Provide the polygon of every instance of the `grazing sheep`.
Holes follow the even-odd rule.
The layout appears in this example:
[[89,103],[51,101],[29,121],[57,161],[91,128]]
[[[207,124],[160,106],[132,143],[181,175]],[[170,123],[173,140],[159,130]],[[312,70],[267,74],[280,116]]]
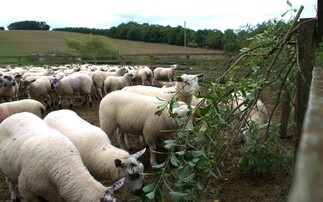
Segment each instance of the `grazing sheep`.
[[171,65],[171,67],[169,68],[158,67],[154,69],[154,81],[156,81],[160,79],[167,78],[170,83],[173,79],[175,73],[176,67],[177,69],[177,64],[173,64],[175,65]]
[[242,133],[245,140],[246,145],[249,141],[250,143],[250,134],[249,129],[251,122],[253,122],[257,124],[259,124],[260,130],[264,130],[267,127],[269,119],[268,121],[269,114],[264,104],[261,100],[257,100],[256,104],[251,108],[250,113],[246,110],[248,108],[244,105],[245,99],[240,91],[239,93],[233,94],[233,100],[229,102],[231,109],[235,113],[233,114],[238,115],[241,117],[247,117],[243,119],[246,121],[246,126],[242,129]]
[[69,75],[62,78],[55,78],[51,79],[52,84],[52,88],[54,88],[56,93],[58,97],[58,101],[59,109],[63,108],[62,107],[61,98],[63,96],[68,96],[69,102],[70,103],[69,108],[72,109],[73,107],[73,102],[71,97],[76,93],[84,93],[85,98],[83,103],[83,107],[87,102],[89,99],[89,104],[91,108],[92,106],[92,99],[91,94],[92,92],[93,82],[92,78],[88,75],[83,73],[77,72],[74,73],[70,75]]
[[99,71],[93,72],[92,77],[94,84],[94,86],[101,100],[103,96],[102,94],[102,90],[104,83],[105,79],[109,76],[122,76],[127,73],[128,73],[129,69],[130,68],[125,67],[121,67],[116,70],[117,71],[111,72],[105,72]]
[[143,86],[139,85],[135,86],[128,86],[122,89],[123,91],[132,92],[145,95],[156,97],[168,100],[168,101],[174,98],[176,98],[180,101],[182,101],[190,105],[192,101],[194,95],[197,91],[199,87],[198,84],[198,79],[196,75],[190,75],[184,74],[181,76],[175,77],[176,81],[175,87],[161,88],[150,86]]
[[150,163],[152,166],[157,164],[154,151],[156,148],[156,143],[159,138],[169,138],[175,135],[180,123],[183,119],[187,120],[187,112],[190,112],[188,107],[185,103],[178,107],[173,107],[172,113],[177,115],[178,119],[173,119],[168,109],[163,109],[162,114],[159,116],[155,114],[160,106],[160,101],[154,97],[142,95],[134,93],[122,91],[115,91],[108,94],[101,100],[99,108],[99,114],[100,126],[108,135],[112,135],[116,132],[117,128],[122,132],[118,139],[121,148],[125,148],[124,139],[122,136],[123,133],[130,133],[134,135],[143,135],[144,139],[150,150]]
[[43,120],[59,131],[72,141],[80,153],[83,162],[94,178],[100,181],[107,180],[115,180],[125,176],[126,180],[126,183],[134,194],[140,195],[143,186],[144,180],[143,176],[140,174],[144,172],[144,167],[142,163],[136,160],[144,153],[145,149],[135,154],[131,155],[126,151],[113,146],[110,141],[108,136],[99,128],[89,123],[80,117],[74,112],[70,110],[60,110],[49,113]]
[[[54,102],[53,97],[54,89],[51,88],[51,79],[55,78],[54,77],[50,76],[39,76],[35,77],[34,76],[30,77],[27,77],[25,80],[21,81],[20,87],[20,91],[22,91],[26,93],[29,99],[35,99],[39,101],[44,100],[45,105],[46,109],[50,109],[50,106],[54,107]],[[48,98],[50,103],[49,105],[48,100]]]
[[107,202],[116,199],[112,196],[114,189],[122,185],[124,180],[118,181],[118,185],[113,185],[113,187],[106,187],[94,179],[84,165],[78,151],[72,142],[61,133],[51,127],[40,118],[33,114],[28,112],[23,112],[12,115],[3,121],[0,125],[0,168],[7,180],[11,193],[12,201],[20,201],[18,197],[18,190],[25,201],[51,201],[59,202],[63,201],[76,202],[103,201]]
[[43,115],[44,115],[45,109],[45,107],[39,102],[35,100],[31,99],[24,99],[22,100],[9,102],[3,103],[0,104],[0,123],[6,118],[16,113],[25,112],[29,112],[34,114],[40,117]]
[[120,90],[125,87],[130,85],[131,82],[134,78],[134,76],[132,72],[128,72],[123,76],[109,76],[105,79],[104,84],[104,90],[105,94],[109,94],[108,93],[113,91]]

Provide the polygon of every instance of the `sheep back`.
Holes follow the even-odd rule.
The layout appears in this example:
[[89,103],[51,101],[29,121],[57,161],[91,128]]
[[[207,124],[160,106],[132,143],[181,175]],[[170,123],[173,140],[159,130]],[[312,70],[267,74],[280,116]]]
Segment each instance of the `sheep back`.
[[44,114],[45,110],[45,108],[43,104],[38,101],[31,99],[24,99],[22,100],[9,102],[3,103],[0,104],[0,122],[1,122],[6,118],[16,113],[23,112],[29,112],[34,114],[40,117]]
[[173,135],[175,132],[160,132],[163,130],[174,130],[178,127],[175,121],[169,117],[169,112],[165,109],[160,116],[155,115],[156,112],[161,104],[159,100],[153,97],[138,94],[130,92],[120,91],[114,91],[107,95],[101,100],[99,110],[100,127],[109,135],[113,135],[118,126],[123,132],[138,135],[143,135],[147,144],[149,145],[155,143],[157,139],[162,137],[167,138]]
[[18,183],[19,190],[23,198],[28,201],[37,201],[39,196],[49,201],[99,201],[107,190],[103,185],[94,180],[83,164],[78,151],[73,144],[63,135],[56,130],[50,127],[41,119],[35,115],[27,112],[11,115],[0,124],[0,161],[0,167],[2,171],[9,180],[14,183]]
[[44,118],[44,121],[65,135],[68,139],[72,141],[79,151],[85,166],[86,166],[95,179],[100,180],[106,180],[110,179],[114,180],[118,179],[119,175],[118,171],[114,164],[114,160],[118,158],[123,159],[129,158],[130,154],[124,150],[119,149],[111,145],[110,139],[108,137],[100,128],[93,125],[81,118],[74,112],[70,110],[58,110],[50,113]]

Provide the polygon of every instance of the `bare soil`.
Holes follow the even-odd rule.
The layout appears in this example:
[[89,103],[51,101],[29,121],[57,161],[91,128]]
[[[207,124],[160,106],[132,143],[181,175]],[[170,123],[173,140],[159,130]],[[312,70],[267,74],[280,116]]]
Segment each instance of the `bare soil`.
[[[228,171],[224,173],[224,178],[220,180],[212,180],[208,187],[209,190],[202,201],[215,202],[282,202],[286,201],[292,178],[292,168],[278,173],[273,174],[254,176],[242,174],[234,170]],[[82,108],[81,103],[77,102],[74,103],[73,110],[90,123],[99,126],[98,110],[100,101],[94,99],[93,107],[86,106]],[[4,178],[0,174],[0,202],[10,201],[10,194]],[[140,201],[140,197],[135,197],[124,188],[116,192],[123,201]],[[145,166],[145,172],[153,172],[149,164],[149,152],[147,152],[141,159],[141,160]],[[111,140],[112,144],[117,145],[117,140],[114,136]],[[137,145],[137,140],[133,140],[132,145]],[[155,179],[148,178],[147,184]],[[66,104],[63,108],[68,108]],[[141,148],[135,148],[136,150]]]

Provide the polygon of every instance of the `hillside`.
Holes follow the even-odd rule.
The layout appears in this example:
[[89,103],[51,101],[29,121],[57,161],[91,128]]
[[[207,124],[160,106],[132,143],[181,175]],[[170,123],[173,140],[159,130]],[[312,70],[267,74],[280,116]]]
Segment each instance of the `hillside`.
[[[65,42],[64,37],[76,38],[81,38],[87,35],[86,34],[76,33],[57,31],[45,31],[23,30],[4,30],[6,31],[0,30],[0,56],[9,56],[26,55],[30,55],[33,53],[35,53],[65,52],[68,48]],[[144,53],[179,53],[184,52],[184,47],[164,44],[149,43],[115,39],[109,38],[119,49],[120,54]],[[212,50],[196,48],[186,48],[186,52],[217,52],[216,50]]]

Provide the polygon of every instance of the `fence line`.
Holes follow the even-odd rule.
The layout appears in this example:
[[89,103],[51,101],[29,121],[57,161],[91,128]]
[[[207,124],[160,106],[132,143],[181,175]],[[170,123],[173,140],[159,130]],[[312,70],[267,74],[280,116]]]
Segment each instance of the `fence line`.
[[216,52],[212,53],[164,53],[142,54],[127,54],[111,55],[107,55],[101,58],[112,58],[110,59],[83,59],[82,56],[60,56],[53,54],[40,54],[28,56],[0,56],[0,66],[10,65],[14,65],[21,66],[23,65],[52,64],[83,63],[92,63],[96,64],[100,63],[113,64],[138,64],[154,66],[161,65],[177,64],[186,66],[201,63],[205,64],[208,63],[218,63],[222,62],[226,60],[232,56],[232,54],[227,54],[220,52]]

